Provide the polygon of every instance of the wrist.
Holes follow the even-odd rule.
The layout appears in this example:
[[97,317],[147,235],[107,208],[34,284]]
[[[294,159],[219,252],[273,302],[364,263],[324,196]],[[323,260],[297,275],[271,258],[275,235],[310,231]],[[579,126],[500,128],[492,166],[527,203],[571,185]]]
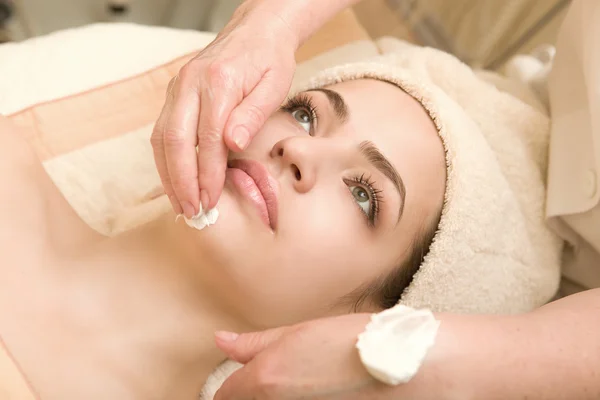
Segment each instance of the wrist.
[[403,305],[397,305],[378,314],[374,314],[363,332],[359,335],[356,346],[359,351],[360,357],[365,367],[374,378],[391,386],[405,384],[410,381],[421,367],[430,348],[434,345],[439,325],[432,312],[426,309],[417,310]]
[[430,394],[432,399],[455,398],[466,399],[499,399],[514,398],[514,385],[508,385],[507,382],[514,382],[515,365],[523,351],[522,342],[523,335],[526,330],[523,321],[528,319],[521,315],[475,315],[437,314],[436,317],[441,321],[440,330],[435,344],[427,356],[420,372],[405,387],[407,393],[420,394],[425,390]]
[[302,43],[300,37],[302,33],[298,31],[296,25],[292,25],[285,19],[281,17],[282,9],[285,11],[287,1],[275,0],[245,0],[235,11],[231,19],[223,31],[228,32],[234,30],[243,26],[253,32],[258,32],[264,39],[275,38],[279,41],[286,43],[293,52],[299,48]]
[[296,50],[311,36],[329,20],[345,8],[361,0],[329,0],[325,1],[317,0],[246,0],[236,11],[242,17],[255,16],[254,20],[264,28],[272,29],[285,37],[292,46]]

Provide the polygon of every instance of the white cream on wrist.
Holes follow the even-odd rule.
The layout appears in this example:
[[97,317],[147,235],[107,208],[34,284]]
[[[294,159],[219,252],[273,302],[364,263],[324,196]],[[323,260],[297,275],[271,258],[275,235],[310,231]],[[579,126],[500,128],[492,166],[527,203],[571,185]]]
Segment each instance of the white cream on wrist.
[[360,334],[356,345],[363,365],[374,378],[389,385],[396,385],[408,382],[418,371],[423,362],[428,351],[435,342],[440,321],[436,320],[431,311],[426,309],[418,310],[401,305],[397,306],[373,315],[364,332]]

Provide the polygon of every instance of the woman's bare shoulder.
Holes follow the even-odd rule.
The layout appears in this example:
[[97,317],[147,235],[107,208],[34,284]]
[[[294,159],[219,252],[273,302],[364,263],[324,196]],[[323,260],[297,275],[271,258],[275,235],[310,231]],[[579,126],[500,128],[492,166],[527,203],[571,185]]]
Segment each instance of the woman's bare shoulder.
[[13,124],[8,118],[0,115],[0,171],[4,179],[4,173],[8,175],[10,170],[18,166],[22,167],[31,166],[39,163],[38,159],[30,145],[21,133],[18,127]]
[[42,173],[43,169],[35,153],[25,138],[20,133],[19,129],[6,118],[0,116],[0,201],[2,205],[0,209],[0,226],[14,228],[12,221],[20,214],[25,213],[29,210],[34,210],[39,202],[39,197],[43,195],[40,191],[43,178]]
[[[10,238],[13,245],[22,241],[30,246],[45,241],[43,235],[56,234],[58,228],[63,234],[71,231],[80,221],[74,214],[72,209],[49,177],[32,147],[15,126],[7,119],[0,115],[0,237]],[[54,223],[62,220],[61,224]]]

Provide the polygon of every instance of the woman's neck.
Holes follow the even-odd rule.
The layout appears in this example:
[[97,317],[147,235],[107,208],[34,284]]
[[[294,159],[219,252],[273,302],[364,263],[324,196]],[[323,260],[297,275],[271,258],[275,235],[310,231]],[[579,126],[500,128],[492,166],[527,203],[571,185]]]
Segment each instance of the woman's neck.
[[168,216],[114,238],[98,240],[69,268],[59,267],[68,284],[65,292],[71,295],[64,303],[78,332],[84,332],[84,340],[114,367],[115,371],[129,371],[120,378],[149,395],[162,393],[168,398],[182,398],[199,393],[205,378],[225,357],[214,346],[213,331],[218,330],[243,330],[248,329],[227,311],[211,292],[204,270],[210,267],[208,260],[195,260],[185,253],[186,245],[181,242],[191,235],[182,231],[191,229],[181,224],[177,224]]

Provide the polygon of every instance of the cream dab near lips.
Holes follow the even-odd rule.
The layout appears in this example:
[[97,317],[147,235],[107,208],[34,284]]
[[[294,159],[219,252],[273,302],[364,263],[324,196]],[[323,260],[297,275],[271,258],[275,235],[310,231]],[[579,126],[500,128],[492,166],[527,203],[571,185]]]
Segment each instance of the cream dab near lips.
[[[211,225],[215,224],[218,218],[219,214],[218,210],[216,207],[207,211],[208,212],[203,212],[202,206],[200,203],[200,210],[197,215],[196,215],[191,218],[186,218],[184,215],[184,220],[188,226],[198,230],[201,230]],[[175,220],[177,221],[182,215],[178,215]]]

